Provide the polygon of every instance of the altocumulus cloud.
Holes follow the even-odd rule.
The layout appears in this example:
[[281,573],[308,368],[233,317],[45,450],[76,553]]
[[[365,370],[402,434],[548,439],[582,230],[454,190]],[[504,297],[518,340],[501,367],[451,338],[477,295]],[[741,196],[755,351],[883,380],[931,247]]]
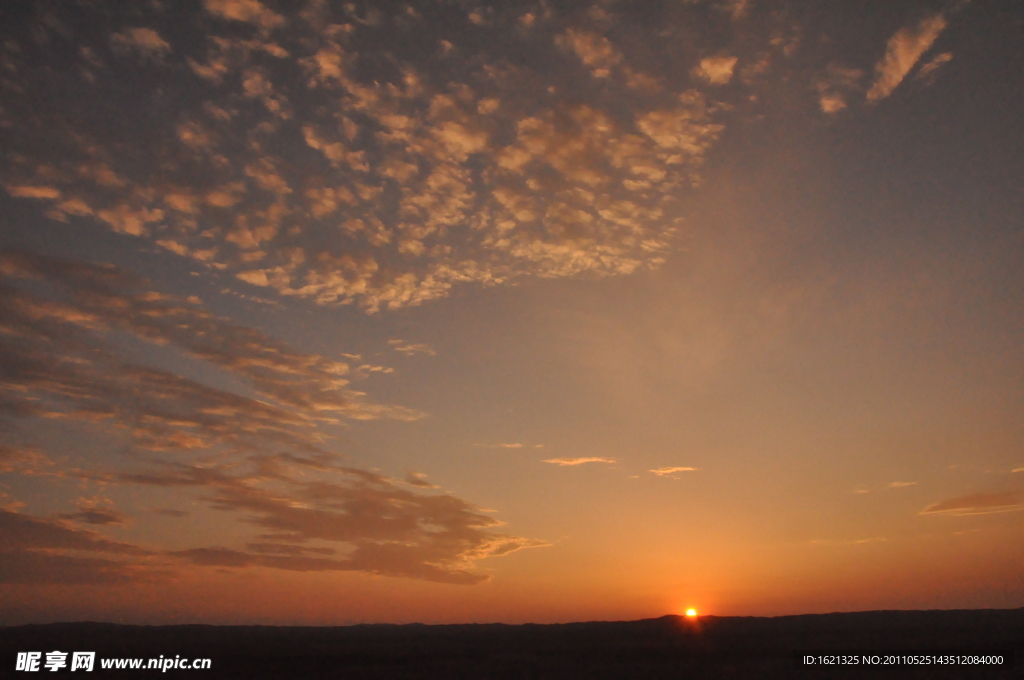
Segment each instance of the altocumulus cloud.
[[[461,3],[263,3],[258,0],[207,0],[168,12],[142,5],[123,19],[87,4],[55,3],[7,17],[2,44],[0,183],[12,197],[36,200],[54,220],[86,220],[148,241],[202,265],[231,273],[243,284],[329,304],[357,304],[369,311],[413,305],[447,295],[456,284],[503,285],[522,277],[617,276],[661,265],[677,242],[687,190],[701,181],[700,168],[725,129],[729,112],[751,112],[775,80],[806,78],[824,114],[845,109],[870,64],[840,65],[823,42],[813,48],[799,37],[810,30],[799,3],[784,12],[755,11],[757,3],[645,2],[644,10],[521,0],[468,9]],[[877,102],[891,93],[946,26],[948,11],[903,28],[889,38],[866,99]]]
[[[355,303],[369,311],[413,305],[449,294],[456,284],[502,285],[524,276],[621,275],[661,265],[676,243],[687,190],[699,181],[702,163],[725,129],[728,112],[754,105],[769,79],[823,71],[816,53],[795,65],[801,17],[751,11],[752,3],[733,3],[734,12],[711,11],[701,3],[650,0],[643,11],[522,0],[468,11],[459,3],[309,3],[272,5],[253,0],[207,0],[170,13],[139,7],[125,23],[89,5],[53,4],[9,18],[0,55],[3,59],[0,182],[11,196],[36,201],[54,220],[88,220],[122,234],[136,236],[203,265],[231,273],[244,284],[329,304]],[[893,36],[870,96],[886,96],[945,24],[940,16]],[[842,109],[862,70],[838,66],[820,76],[822,110]],[[692,30],[708,22],[721,30]]]

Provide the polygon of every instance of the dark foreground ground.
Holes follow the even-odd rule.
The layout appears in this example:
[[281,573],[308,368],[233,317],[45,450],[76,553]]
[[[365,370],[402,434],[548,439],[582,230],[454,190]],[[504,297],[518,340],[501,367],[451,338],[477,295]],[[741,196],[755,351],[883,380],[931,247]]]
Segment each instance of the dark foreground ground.
[[[308,678],[371,679],[452,679],[456,680],[580,678],[596,680],[611,678],[1024,678],[1024,609],[968,611],[872,612],[763,618],[741,617],[704,617],[695,622],[672,616],[632,622],[597,622],[554,625],[364,625],[332,628],[244,626],[127,626],[97,623],[53,624],[0,628],[0,677],[53,677],[302,679]],[[934,665],[891,668],[863,663],[865,657],[896,650],[919,650],[937,653],[996,650],[1016,656],[1014,667],[988,668]],[[48,652],[96,651],[95,671],[70,671],[70,666],[55,671],[16,672],[17,652]],[[101,659],[158,657],[211,658],[210,670],[104,670]],[[796,665],[794,651],[848,651],[860,661],[856,666],[807,668]]]

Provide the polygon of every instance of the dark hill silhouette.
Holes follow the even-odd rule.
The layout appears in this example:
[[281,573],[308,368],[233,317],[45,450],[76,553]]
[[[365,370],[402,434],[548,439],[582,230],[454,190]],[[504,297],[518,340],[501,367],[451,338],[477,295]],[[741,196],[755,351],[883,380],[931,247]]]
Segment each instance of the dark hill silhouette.
[[[1024,678],[1024,609],[1007,610],[889,611],[774,617],[702,617],[695,622],[674,616],[630,622],[597,622],[562,624],[361,625],[336,627],[210,626],[206,625],[130,626],[102,623],[65,623],[0,628],[0,677],[57,677],[44,669],[37,673],[14,672],[17,651],[96,651],[97,658],[206,657],[212,660],[211,670],[167,671],[102,670],[99,666],[87,677],[299,679],[311,678],[378,679],[458,679],[667,678]],[[994,669],[928,666],[890,669],[857,667],[801,668],[793,660],[796,650],[846,650],[859,653],[884,650],[1003,650],[1016,656],[1017,666]]]

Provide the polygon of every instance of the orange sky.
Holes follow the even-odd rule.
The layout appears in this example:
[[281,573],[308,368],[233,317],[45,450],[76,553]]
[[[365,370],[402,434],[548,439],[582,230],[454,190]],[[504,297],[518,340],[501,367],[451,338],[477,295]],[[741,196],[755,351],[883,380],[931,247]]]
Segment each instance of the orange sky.
[[631,619],[674,614],[767,615],[876,609],[1024,606],[1022,358],[1022,159],[1019,9],[906,0],[865,16],[840,3],[726,2],[426,4],[302,4],[210,0],[190,10],[133,9],[115,17],[64,6],[5,11],[0,127],[0,279],[0,624],[65,620],[304,624]]

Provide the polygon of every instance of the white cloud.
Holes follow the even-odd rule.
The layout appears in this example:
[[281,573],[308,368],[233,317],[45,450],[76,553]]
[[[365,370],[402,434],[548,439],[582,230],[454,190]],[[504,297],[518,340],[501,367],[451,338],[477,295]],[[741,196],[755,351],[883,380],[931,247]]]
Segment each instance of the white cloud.
[[408,343],[399,339],[393,339],[388,341],[393,350],[408,356],[416,354],[423,354],[431,356],[436,355],[436,351],[432,349],[429,345],[421,343]]

